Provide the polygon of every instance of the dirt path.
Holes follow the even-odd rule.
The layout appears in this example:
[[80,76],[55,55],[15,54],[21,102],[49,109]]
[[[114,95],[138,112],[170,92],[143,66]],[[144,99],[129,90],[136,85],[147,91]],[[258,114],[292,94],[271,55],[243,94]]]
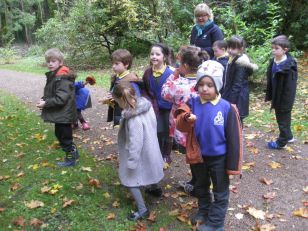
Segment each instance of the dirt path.
[[[246,211],[248,207],[253,207],[267,212],[267,219],[258,221],[259,225],[266,224],[270,224],[275,226],[276,230],[287,231],[291,230],[302,231],[307,230],[308,224],[308,219],[293,216],[292,212],[304,206],[303,201],[308,201],[308,197],[302,189],[308,185],[307,177],[308,173],[307,169],[308,151],[307,145],[303,145],[299,142],[288,146],[292,148],[279,151],[272,151],[267,149],[265,145],[268,138],[271,134],[264,134],[252,128],[245,128],[245,134],[250,136],[251,140],[246,139],[245,156],[245,161],[256,166],[250,166],[248,170],[243,170],[243,177],[240,181],[237,177],[231,181],[232,189],[228,214],[226,221],[226,230],[239,231],[252,229],[256,225],[256,220],[250,215]],[[107,107],[99,104],[98,100],[106,94],[106,91],[98,87],[90,87],[92,98],[93,108],[84,112],[84,117],[88,120],[91,127],[89,131],[84,132],[80,129],[75,132],[74,136],[78,145],[86,149],[91,154],[103,158],[116,153],[116,138],[117,130],[110,127],[110,124],[106,123]],[[8,92],[16,96],[28,105],[30,110],[35,111],[39,116],[39,110],[36,109],[35,104],[42,95],[45,80],[44,76],[5,70],[0,70],[0,82],[1,90]],[[184,156],[179,154],[172,154],[173,162],[168,170],[165,171],[166,175],[163,184],[165,186],[172,186],[171,188],[165,187],[165,192],[171,195],[175,193],[178,180],[189,180],[188,168],[184,162]],[[170,211],[180,206],[180,204],[193,200],[189,197],[180,202],[179,198],[170,200],[166,193],[167,199],[162,199],[171,203]],[[264,200],[263,195],[274,192],[276,196],[271,200]],[[259,181],[263,177],[274,182],[270,185],[265,185]],[[276,169],[271,168],[269,165],[273,160],[282,166]],[[258,154],[253,154],[253,146],[259,150]],[[242,219],[236,218],[235,214],[244,214]]]

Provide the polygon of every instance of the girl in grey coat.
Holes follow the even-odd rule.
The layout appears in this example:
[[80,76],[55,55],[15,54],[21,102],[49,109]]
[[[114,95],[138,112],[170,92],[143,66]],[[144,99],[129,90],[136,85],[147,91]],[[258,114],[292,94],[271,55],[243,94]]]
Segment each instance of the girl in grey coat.
[[116,85],[112,93],[113,98],[123,110],[118,135],[119,165],[119,177],[123,185],[129,188],[138,206],[138,212],[129,215],[128,220],[137,220],[146,217],[149,213],[149,212],[145,205],[140,189],[141,186],[156,184],[164,177],[163,168],[163,161],[156,133],[157,127],[155,114],[150,102],[146,99],[142,97],[137,97],[134,88],[128,83],[124,82]]

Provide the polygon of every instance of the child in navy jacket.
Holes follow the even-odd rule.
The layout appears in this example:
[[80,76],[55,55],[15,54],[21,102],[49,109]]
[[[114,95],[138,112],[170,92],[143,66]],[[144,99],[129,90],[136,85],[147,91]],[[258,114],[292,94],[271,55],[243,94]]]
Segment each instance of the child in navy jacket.
[[278,125],[280,133],[276,141],[272,141],[267,144],[270,149],[280,149],[285,146],[289,142],[294,142],[293,135],[291,131],[291,113],[295,98],[296,93],[297,75],[297,64],[293,57],[288,53],[289,45],[288,39],[285,35],[281,35],[276,37],[272,40],[272,51],[274,58],[270,60],[267,72],[267,83],[266,96],[265,101],[271,101],[271,108],[275,109],[276,118]]
[[[196,177],[195,191],[195,195],[198,199],[198,212],[191,223],[205,223],[202,225],[198,226],[197,230],[217,230],[222,231],[224,228],[224,221],[228,206],[229,194],[229,179],[228,175],[236,175],[241,173],[242,151],[242,129],[236,107],[220,97],[219,91],[222,86],[223,69],[222,65],[215,61],[210,60],[203,63],[197,74],[196,86],[199,96],[191,98],[188,103],[183,105],[176,111],[177,121],[177,127],[180,131],[188,133],[186,148],[187,154],[186,160],[193,160],[194,164],[191,165],[193,173]],[[211,181],[213,185],[214,202],[212,200],[212,194],[210,190]]]

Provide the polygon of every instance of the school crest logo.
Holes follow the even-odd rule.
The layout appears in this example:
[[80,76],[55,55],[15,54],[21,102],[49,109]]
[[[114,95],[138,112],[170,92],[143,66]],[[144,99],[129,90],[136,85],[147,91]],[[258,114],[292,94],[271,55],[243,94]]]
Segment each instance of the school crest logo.
[[218,112],[214,119],[214,125],[216,125],[220,126],[224,125],[224,119],[222,115],[222,113],[223,112],[219,111]]

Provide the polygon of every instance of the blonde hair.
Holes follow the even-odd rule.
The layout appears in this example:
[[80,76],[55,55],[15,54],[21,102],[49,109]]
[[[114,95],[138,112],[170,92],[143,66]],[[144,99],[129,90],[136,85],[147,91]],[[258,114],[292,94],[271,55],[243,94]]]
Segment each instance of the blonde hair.
[[200,4],[199,4],[195,7],[194,14],[195,17],[199,15],[205,14],[208,15],[210,20],[213,20],[214,16],[211,9],[210,8],[207,4],[203,3],[202,3]]
[[130,108],[135,108],[137,99],[136,93],[134,89],[129,81],[120,81],[120,82],[116,84],[112,92],[112,96],[113,98],[123,100],[125,105],[129,107]]
[[47,62],[52,59],[56,59],[60,62],[62,63],[64,60],[64,56],[63,54],[59,49],[55,48],[50,48],[52,49],[48,49],[45,53],[45,59]]

